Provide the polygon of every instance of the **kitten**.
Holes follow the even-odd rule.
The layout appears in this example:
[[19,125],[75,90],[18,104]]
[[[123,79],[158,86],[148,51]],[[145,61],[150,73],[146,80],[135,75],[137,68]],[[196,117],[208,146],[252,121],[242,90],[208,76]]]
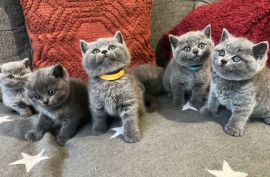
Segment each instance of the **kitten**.
[[173,99],[172,104],[181,106],[185,104],[185,94],[191,95],[190,102],[192,105],[198,108],[202,105],[202,99],[204,94],[206,94],[206,90],[209,86],[209,78],[211,70],[210,59],[211,53],[213,49],[214,45],[211,39],[211,26],[207,25],[202,31],[195,31],[189,32],[181,36],[177,37],[169,34],[169,38],[171,45],[172,49],[173,57],[166,68],[163,80],[164,87],[166,88],[169,97]]
[[80,79],[70,78],[66,69],[60,64],[56,64],[56,65],[44,68],[39,69],[33,72],[32,76],[29,77],[28,81],[25,86],[27,96],[39,113],[38,119],[36,125],[34,125],[33,130],[29,131],[24,137],[28,140],[35,141],[40,140],[47,131],[54,126],[60,126],[60,132],[56,138],[56,142],[62,147],[75,133],[79,124],[83,120],[90,119],[90,113],[88,107],[88,97],[87,84]]
[[1,85],[3,104],[4,102],[5,106],[12,110],[14,110],[20,114],[20,116],[24,117],[28,117],[32,116],[32,113],[30,107],[31,104],[25,95],[24,90],[24,85],[27,80],[27,76],[32,73],[29,67],[29,59],[27,58],[20,61],[18,61],[6,63],[0,66],[0,85]]
[[[105,133],[107,130],[106,120],[108,116],[121,117],[124,128],[124,137],[127,142],[137,142],[140,138],[138,123],[139,114],[144,112],[145,110],[142,91],[139,83],[131,71],[127,68],[130,63],[130,54],[126,46],[122,35],[120,31],[118,31],[113,38],[101,38],[94,42],[88,43],[81,39],[80,43],[83,57],[83,65],[90,78],[88,88],[90,99],[90,107],[92,115],[93,125],[93,135],[99,135]],[[112,78],[106,78],[108,77],[114,77]]]
[[207,115],[216,114],[218,109],[219,105],[223,105],[228,109],[232,111],[232,115],[229,120],[224,129],[227,134],[234,136],[241,136],[244,131],[244,126],[249,118],[252,117],[264,118],[265,123],[270,125],[270,101],[269,97],[270,93],[270,70],[265,65],[267,60],[268,42],[262,42],[255,44],[244,38],[237,38],[233,36],[224,28],[220,43],[215,48],[211,60],[213,70],[211,76],[211,81],[209,97],[205,106],[201,108],[200,113]]

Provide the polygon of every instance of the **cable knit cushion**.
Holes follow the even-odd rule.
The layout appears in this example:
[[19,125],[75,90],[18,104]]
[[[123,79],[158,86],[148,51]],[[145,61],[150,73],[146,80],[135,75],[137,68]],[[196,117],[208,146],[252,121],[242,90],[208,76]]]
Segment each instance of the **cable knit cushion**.
[[[233,35],[238,37],[243,36],[256,43],[263,41],[267,41],[270,42],[270,1],[268,0],[223,0],[223,1],[216,3],[199,7],[190,13],[175,27],[167,33],[163,35],[163,46],[166,51],[166,56],[168,60],[171,56],[171,48],[170,43],[168,39],[169,34],[177,35],[181,35],[187,32],[196,30],[200,30],[204,28],[207,24],[211,24],[212,30],[212,37],[215,43],[218,44],[220,40],[221,34],[224,27]],[[270,51],[268,51],[268,55],[270,59]],[[270,66],[269,59],[267,65]]]
[[38,68],[54,64],[59,61],[67,68],[71,76],[86,79],[87,77],[86,73],[82,67],[81,61],[82,57],[79,43],[79,39],[83,39],[89,42],[101,37],[112,37],[118,29],[123,35],[132,57],[131,67],[146,63],[150,63],[155,64],[155,60],[154,53],[149,43],[150,37],[150,17],[152,0],[98,0],[94,1],[76,0],[53,0],[49,1],[45,0],[21,0],[21,2],[26,19],[29,35],[32,41],[32,45],[34,56],[34,67]]

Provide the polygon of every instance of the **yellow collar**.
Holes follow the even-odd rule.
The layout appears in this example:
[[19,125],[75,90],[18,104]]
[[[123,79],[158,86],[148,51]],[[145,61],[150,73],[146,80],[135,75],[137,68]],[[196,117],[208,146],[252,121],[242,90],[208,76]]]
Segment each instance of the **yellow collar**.
[[120,78],[124,75],[124,69],[121,69],[120,71],[114,74],[108,74],[97,76],[101,79],[106,80],[116,80]]

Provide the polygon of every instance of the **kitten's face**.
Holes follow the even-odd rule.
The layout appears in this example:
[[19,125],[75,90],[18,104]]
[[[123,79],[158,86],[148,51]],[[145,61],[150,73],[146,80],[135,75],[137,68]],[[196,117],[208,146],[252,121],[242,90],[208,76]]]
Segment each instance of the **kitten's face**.
[[209,24],[205,29],[201,31],[189,32],[181,36],[177,37],[170,35],[169,37],[171,44],[172,48],[173,56],[176,62],[180,65],[188,67],[188,66],[201,65],[205,63],[207,59],[209,59],[214,46],[213,42],[211,39],[211,27]]
[[25,87],[26,93],[27,96],[33,105],[38,105],[42,107],[55,107],[60,105],[66,100],[69,95],[69,78],[68,74],[66,70],[62,65],[58,64],[51,67],[46,68],[42,68],[35,71],[33,73],[29,78],[27,83]]
[[251,78],[264,67],[267,57],[266,52],[268,49],[268,44],[264,42],[258,44],[254,44],[244,38],[236,38],[230,35],[227,30],[223,30],[222,38],[221,43],[216,46],[212,55],[211,61],[213,70],[221,77],[230,80],[245,80]]
[[127,48],[125,44],[121,33],[117,32],[113,38],[101,38],[96,41],[89,43],[86,42],[82,40],[80,41],[81,45],[81,48],[83,56],[83,65],[87,72],[90,77],[94,77],[99,75],[106,74],[117,71],[129,65],[130,63],[130,55]]
[[10,62],[2,65],[0,69],[0,83],[3,87],[15,89],[21,89],[27,80],[26,74],[27,76],[29,72],[30,74],[31,72],[31,71],[28,65],[29,61],[28,59],[24,59],[24,60],[14,62]]

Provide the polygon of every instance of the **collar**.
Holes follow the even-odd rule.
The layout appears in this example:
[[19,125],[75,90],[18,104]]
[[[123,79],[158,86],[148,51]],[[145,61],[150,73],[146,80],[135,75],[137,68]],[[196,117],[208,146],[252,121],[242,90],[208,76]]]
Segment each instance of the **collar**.
[[101,79],[106,80],[112,81],[110,80],[116,80],[120,78],[124,75],[124,69],[121,69],[121,70],[114,74],[106,74],[97,76]]
[[201,69],[204,65],[204,64],[200,65],[196,65],[190,66],[185,66],[188,70],[195,71],[197,71]]

